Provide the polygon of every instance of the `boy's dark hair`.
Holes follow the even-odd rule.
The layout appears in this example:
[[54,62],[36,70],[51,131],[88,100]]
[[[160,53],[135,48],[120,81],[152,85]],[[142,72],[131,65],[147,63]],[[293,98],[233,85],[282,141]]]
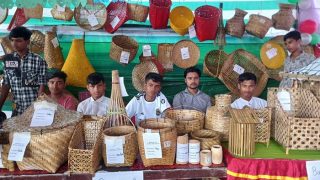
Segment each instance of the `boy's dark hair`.
[[191,67],[187,68],[184,72],[184,78],[186,78],[187,74],[193,72],[197,73],[199,77],[201,77],[201,73],[200,69],[197,68],[193,66],[194,67]]
[[252,73],[248,72],[246,72],[244,73],[240,75],[239,75],[238,79],[238,83],[241,83],[245,81],[251,80],[255,82],[256,85],[257,80],[256,75]]
[[30,38],[32,34],[32,32],[28,29],[26,27],[20,26],[18,27],[17,27],[11,30],[11,32],[9,34],[9,39],[11,40],[13,38],[21,38],[21,37],[25,40],[30,40]]
[[296,40],[300,40],[301,39],[301,35],[300,32],[296,31],[292,31],[288,33],[284,36],[284,41],[285,41],[290,38]]
[[94,72],[96,73],[90,73],[92,74],[88,75],[87,80],[87,84],[95,85],[101,82],[105,83],[105,80],[102,74],[100,73]]
[[65,72],[58,70],[53,70],[50,72],[48,72],[48,80],[55,78],[57,78],[61,79],[65,82],[66,82],[67,74]]
[[145,78],[145,83],[146,83],[150,80],[151,80],[155,82],[162,83],[163,79],[163,77],[159,74],[157,73],[151,72],[147,74]]

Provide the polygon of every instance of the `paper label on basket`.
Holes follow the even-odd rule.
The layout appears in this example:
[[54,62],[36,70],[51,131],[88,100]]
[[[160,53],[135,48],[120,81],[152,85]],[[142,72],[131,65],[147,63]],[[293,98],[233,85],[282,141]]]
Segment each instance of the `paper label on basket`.
[[185,48],[181,48],[181,56],[183,60],[189,59],[190,57],[189,51],[188,47],[183,47]]
[[120,88],[121,90],[122,97],[127,97],[128,95],[127,90],[126,92],[126,88],[124,82],[124,77],[119,77]]
[[164,148],[168,148],[171,147],[171,141],[165,141],[164,144]]
[[266,50],[266,54],[269,60],[270,59],[271,59],[275,57],[276,55],[277,57],[277,49],[276,48],[273,48],[269,49],[267,52]]
[[144,180],[143,171],[123,171],[115,172],[101,171],[97,171],[92,179],[93,180],[124,180],[122,179],[129,180]]
[[110,164],[123,164],[124,162],[123,144],[123,139],[121,138],[112,138],[110,139],[105,139],[106,144],[106,153],[107,163]]
[[87,18],[89,23],[91,27],[93,27],[97,25],[99,25],[99,23],[95,15],[94,14],[90,14]]
[[59,47],[59,43],[57,37],[56,37],[51,40],[51,41],[54,47],[55,48]]
[[16,131],[13,135],[13,138],[11,146],[9,151],[8,160],[13,161],[22,161],[26,148],[30,141],[31,137],[31,133],[29,132],[22,132],[18,133]]
[[160,134],[158,133],[143,133],[143,137],[144,147],[146,159],[155,158],[162,158],[162,151],[160,138]]
[[186,144],[182,144],[178,143],[177,146],[177,152],[176,161],[179,162],[188,162],[189,155],[188,154],[188,143]]
[[117,26],[120,21],[119,17],[117,16],[111,21],[110,25],[111,25],[113,29]]
[[36,127],[49,126],[53,123],[55,112],[55,110],[47,108],[43,108],[41,109],[37,109],[34,111],[30,126],[31,127]]
[[149,45],[143,45],[143,55],[144,57],[148,57],[152,56],[151,50],[151,46]]
[[306,165],[308,180],[319,180],[320,178],[320,161],[306,161]]
[[277,97],[284,111],[291,111],[291,100],[290,93],[287,91],[283,90],[277,93]]
[[2,153],[3,151],[1,143],[0,146],[0,168],[4,168],[2,161]]
[[128,64],[130,55],[130,52],[124,51],[122,51],[121,54],[120,59],[120,63]]
[[1,44],[0,45],[0,56],[6,55],[5,54],[5,52]]
[[107,140],[110,139],[118,139],[116,140],[121,139],[122,140],[122,144],[125,144],[125,136],[105,136],[104,139],[104,144],[107,144]]
[[65,6],[61,6],[57,4],[57,11],[60,12],[65,12]]
[[191,40],[193,38],[196,37],[196,33],[194,25],[192,25],[188,28],[189,32],[189,36]]
[[233,68],[233,72],[234,71],[238,74],[240,75],[244,73],[245,69],[237,64],[235,64]]

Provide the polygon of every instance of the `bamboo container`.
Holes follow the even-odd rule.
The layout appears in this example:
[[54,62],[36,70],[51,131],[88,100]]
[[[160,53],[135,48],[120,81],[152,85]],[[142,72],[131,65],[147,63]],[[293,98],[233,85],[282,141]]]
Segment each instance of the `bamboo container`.
[[200,162],[200,141],[198,140],[193,139],[189,140],[189,163],[192,164],[199,164]]
[[189,155],[188,148],[188,134],[186,134],[182,136],[178,136],[177,141],[177,149],[176,160],[176,164],[187,164],[188,162]]
[[212,163],[211,151],[209,150],[202,150],[200,153],[200,164],[205,167],[207,167],[211,165]]

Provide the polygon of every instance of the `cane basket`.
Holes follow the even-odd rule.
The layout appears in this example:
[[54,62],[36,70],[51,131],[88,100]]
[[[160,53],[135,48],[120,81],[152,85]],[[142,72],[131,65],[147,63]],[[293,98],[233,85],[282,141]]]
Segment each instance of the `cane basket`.
[[213,77],[218,77],[221,71],[223,65],[226,60],[227,60],[228,56],[224,51],[220,50],[212,50],[206,54],[205,59],[203,65],[203,72]]
[[203,130],[198,130],[190,133],[192,138],[200,141],[201,150],[209,150],[214,145],[220,145],[221,134],[218,132],[211,130],[201,129]]
[[137,4],[130,4],[129,2],[128,7],[129,13],[128,17],[131,21],[132,20],[140,22],[145,22],[148,16],[149,12],[149,7],[147,6],[145,6]]
[[249,18],[249,22],[247,24],[245,28],[247,33],[248,33],[261,39],[264,38],[270,28],[273,24],[272,20],[266,17],[261,15],[251,14]]
[[207,5],[206,5],[198,7],[195,11],[195,27],[197,38],[200,40],[198,41],[210,40],[214,40],[216,37],[218,27],[219,23],[219,18],[221,13],[219,9],[215,7]]
[[[112,41],[109,55],[111,59],[119,63],[123,64],[127,64],[131,62],[134,58],[135,57],[139,47],[137,42],[133,39],[128,36],[122,35],[116,35],[112,37]],[[124,51],[130,53],[128,60],[128,63],[121,63],[120,61],[121,57],[121,53]]]

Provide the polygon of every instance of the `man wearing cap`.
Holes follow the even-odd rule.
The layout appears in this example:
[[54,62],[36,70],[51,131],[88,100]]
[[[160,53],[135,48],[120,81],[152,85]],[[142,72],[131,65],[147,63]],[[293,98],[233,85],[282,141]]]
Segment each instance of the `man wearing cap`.
[[170,105],[166,97],[160,92],[161,88],[162,78],[161,74],[153,73],[152,72],[147,74],[145,78],[144,91],[138,94],[130,100],[131,101],[127,104],[126,109],[127,114],[130,118],[135,117],[135,121],[136,125],[142,120],[146,119],[155,118],[160,118],[162,114],[166,109],[170,108]]
[[30,52],[28,48],[32,32],[24,27],[20,26],[15,28],[10,32],[9,37],[13,46],[15,50],[12,54],[8,54],[4,56],[4,78],[3,85],[1,90],[0,105],[1,110],[11,88],[13,96],[13,102],[15,103],[15,107],[13,111],[12,116],[16,116],[22,114],[31,104],[37,97],[38,95],[43,93],[45,89],[46,81],[47,64],[40,56],[34,53]]
[[194,67],[190,67],[185,70],[184,75],[185,81],[187,88],[174,96],[173,103],[173,108],[178,109],[192,109],[200,111],[205,113],[207,109],[207,108],[211,106],[211,97],[206,94],[198,89],[200,82],[201,72],[198,68]]

